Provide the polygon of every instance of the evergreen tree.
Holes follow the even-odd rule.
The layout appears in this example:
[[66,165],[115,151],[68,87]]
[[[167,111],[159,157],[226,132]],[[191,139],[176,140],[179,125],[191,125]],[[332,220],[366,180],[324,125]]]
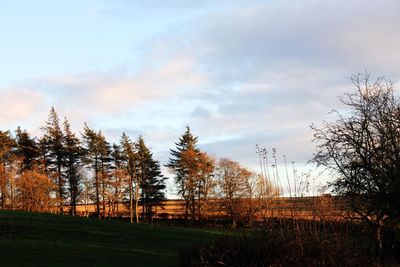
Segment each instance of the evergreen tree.
[[1,131],[0,129],[0,159],[1,163],[3,163],[8,159],[11,157],[13,147],[15,146],[15,141],[12,137],[9,131]]
[[[35,174],[46,176],[45,171],[42,163],[40,159],[40,148],[38,143],[35,138],[31,138],[30,134],[26,130],[22,130],[18,127],[16,131],[16,140],[15,155],[16,161],[15,168],[16,166],[16,171],[19,175],[19,179],[14,179],[14,177],[10,175],[10,196],[12,209],[14,209],[16,203],[16,199],[22,200],[23,204],[26,199],[24,195],[29,189],[30,184],[32,192],[37,190],[33,189],[36,185],[34,182],[30,183],[23,183],[25,189],[21,190],[20,186],[22,185],[20,179],[25,179],[24,181],[27,182],[25,178],[32,177],[26,173],[37,173]],[[48,190],[56,190],[54,183]]]
[[40,153],[40,149],[37,143],[34,138],[31,138],[30,134],[26,130],[22,130],[18,127],[16,131],[16,149],[15,153],[17,157],[21,162],[21,172],[28,170],[33,170],[38,160]]
[[5,207],[6,200],[7,196],[7,184],[9,183],[8,178],[7,171],[7,167],[11,165],[12,159],[12,155],[13,149],[15,145],[15,141],[12,137],[9,131],[0,131],[0,191],[1,197],[0,195],[1,203],[1,208],[4,209]]
[[64,166],[65,156],[64,135],[60,126],[58,115],[53,106],[50,110],[48,119],[44,126],[41,128],[44,132],[43,140],[42,141],[44,146],[47,151],[43,151],[46,158],[46,163],[48,174],[55,182],[57,185],[57,197],[59,201],[59,208],[61,213],[63,213],[63,203],[66,198]]
[[106,210],[106,197],[108,189],[110,176],[111,174],[111,147],[109,143],[107,142],[105,137],[102,133],[100,130],[97,134],[97,141],[99,152],[100,158],[100,181],[102,204],[103,216]]
[[[130,218],[130,222],[133,223],[133,198],[134,200],[133,191],[133,185],[134,181],[136,186],[137,185],[136,181],[137,175],[136,176],[137,166],[137,154],[135,150],[135,145],[127,135],[123,132],[121,139],[121,146],[123,150],[124,161],[125,161],[124,167],[128,175],[128,194],[129,202]],[[138,216],[137,207],[135,208],[136,222],[139,222]]]
[[95,198],[96,212],[99,219],[101,217],[100,208],[100,182],[101,160],[101,149],[99,145],[99,141],[98,134],[94,130],[89,128],[85,122],[84,131],[82,135],[83,139],[84,151],[84,161],[93,172],[94,176]]
[[147,221],[149,221],[152,219],[153,207],[160,204],[165,198],[164,191],[166,186],[165,183],[166,178],[161,173],[160,166],[159,162],[153,159],[153,155],[147,147],[143,139],[140,135],[137,142],[138,164],[138,176],[140,177],[141,191],[141,197],[143,218]]
[[45,136],[43,136],[38,140],[37,144],[39,157],[40,164],[41,162],[41,167],[43,171],[46,175],[49,175],[50,173],[48,166],[49,165],[48,154],[49,149],[49,145],[47,141]]
[[80,183],[82,178],[80,172],[82,152],[80,141],[71,130],[70,125],[66,117],[63,124],[64,128],[64,139],[65,159],[66,175],[68,182],[68,188],[70,200],[70,204],[71,208],[69,213],[74,216],[76,215],[76,207],[78,198],[81,192],[81,187]]
[[201,168],[201,154],[200,150],[197,146],[197,142],[198,138],[193,136],[190,129],[188,125],[184,133],[176,144],[176,150],[170,149],[171,156],[167,165],[175,174],[175,180],[179,193],[183,199],[185,204],[185,218],[189,220],[189,215],[192,220],[194,220],[196,215],[196,202],[198,198],[199,181],[202,177],[203,172]]
[[114,143],[112,146],[111,157],[112,172],[111,173],[109,183],[110,189],[109,196],[109,200],[111,208],[112,214],[118,211],[118,204],[123,201],[123,195],[126,177],[126,171],[124,168],[124,155],[122,149],[119,145]]

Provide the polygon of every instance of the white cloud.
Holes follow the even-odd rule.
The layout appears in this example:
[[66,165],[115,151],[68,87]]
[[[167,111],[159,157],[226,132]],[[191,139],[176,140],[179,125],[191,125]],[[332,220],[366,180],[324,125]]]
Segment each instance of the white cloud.
[[0,89],[1,94],[0,101],[0,125],[9,125],[12,127],[6,130],[13,130],[22,123],[29,123],[32,119],[32,117],[36,117],[38,114],[38,110],[42,110],[45,99],[45,96],[40,92],[27,88],[10,88],[6,89]]

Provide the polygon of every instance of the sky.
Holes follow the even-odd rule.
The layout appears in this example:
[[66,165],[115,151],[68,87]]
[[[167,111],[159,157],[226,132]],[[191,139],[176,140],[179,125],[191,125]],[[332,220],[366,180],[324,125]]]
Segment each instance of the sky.
[[[50,107],[54,106],[61,118],[67,117],[76,133],[81,131],[85,121],[91,128],[101,129],[110,142],[117,142],[124,131],[134,139],[141,134],[154,153],[154,157],[163,164],[167,163],[169,151],[189,124],[202,150],[217,158],[230,158],[255,171],[259,171],[255,145],[259,144],[270,152],[275,147],[281,167],[284,154],[289,162],[295,161],[297,170],[316,169],[308,162],[315,151],[311,124],[320,125],[322,121],[335,119],[327,113],[333,109],[342,109],[338,98],[353,89],[349,77],[355,73],[368,71],[373,77],[384,76],[396,82],[400,79],[400,0],[295,0],[291,1],[275,0],[210,0],[130,1],[126,0],[46,1],[27,1],[18,0],[0,2],[0,130],[14,130],[19,126],[40,137],[40,127],[46,121]],[[328,177],[319,177],[318,183],[324,184]],[[173,194],[172,181],[169,181],[169,194]]]

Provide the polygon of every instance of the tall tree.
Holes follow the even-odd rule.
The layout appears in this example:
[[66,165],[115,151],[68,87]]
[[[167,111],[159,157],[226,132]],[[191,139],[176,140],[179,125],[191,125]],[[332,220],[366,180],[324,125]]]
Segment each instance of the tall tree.
[[106,201],[109,184],[111,169],[111,147],[109,143],[107,142],[105,137],[100,130],[97,134],[97,143],[99,151],[100,158],[100,181],[102,204],[103,215],[105,214],[106,210]]
[[0,191],[1,208],[4,209],[5,207],[6,200],[7,196],[7,184],[9,183],[8,178],[7,167],[10,166],[12,157],[12,152],[15,145],[15,141],[12,137],[9,131],[0,131]]
[[96,215],[100,218],[101,217],[100,206],[100,188],[101,154],[101,148],[99,142],[98,133],[92,129],[90,129],[86,123],[85,124],[82,136],[83,138],[84,157],[84,161],[93,172],[94,176],[95,198],[96,211]]
[[203,219],[203,214],[206,214],[208,210],[213,204],[211,201],[212,194],[213,194],[216,186],[216,182],[214,178],[215,160],[206,153],[201,151],[198,156],[197,166],[199,171],[197,177],[197,183],[196,187],[197,193],[197,215],[199,220]]
[[111,157],[111,169],[109,183],[109,189],[107,193],[108,200],[109,204],[109,209],[111,213],[111,216],[114,216],[115,212],[118,212],[119,204],[123,202],[124,192],[126,185],[126,181],[127,173],[124,167],[124,155],[122,149],[120,145],[114,143],[112,146]]
[[[135,149],[135,145],[129,137],[123,132],[121,139],[121,145],[123,152],[125,163],[125,168],[128,175],[128,194],[129,202],[130,218],[130,222],[133,223],[133,202],[134,198],[133,193],[134,187],[133,183],[134,183],[137,177],[136,170],[137,172],[137,154]],[[139,221],[138,215],[138,211],[136,208],[135,211],[136,223],[140,222]]]
[[196,171],[194,169],[196,165],[194,160],[197,156],[200,151],[197,146],[197,142],[198,138],[192,135],[192,134],[188,125],[183,135],[179,138],[179,142],[175,143],[177,149],[171,149],[170,152],[171,156],[167,165],[166,166],[172,170],[175,174],[175,182],[177,186],[178,193],[184,201],[185,214],[185,218],[189,220],[189,213],[190,209],[193,205],[194,197],[194,187],[193,189],[194,181],[194,174]]
[[313,160],[319,165],[324,166],[333,171],[336,178],[332,185],[336,192],[350,199],[355,212],[374,227],[376,232],[377,247],[380,252],[383,246],[381,229],[385,225],[399,225],[400,219],[400,99],[395,95],[393,85],[389,80],[382,78],[372,81],[369,74],[358,74],[351,77],[356,90],[341,97],[341,102],[348,108],[346,113],[333,112],[336,116],[336,120],[332,122],[324,122],[321,128],[314,127],[314,140],[317,144],[317,152]]
[[46,145],[47,150],[46,155],[48,176],[52,177],[57,185],[57,194],[59,209],[62,214],[63,212],[63,205],[66,198],[65,191],[65,176],[63,171],[65,156],[64,139],[64,135],[61,128],[58,115],[54,108],[55,107],[51,107],[48,119],[44,126],[40,128],[44,131],[43,141]]
[[[28,171],[33,171],[44,174],[45,170],[43,163],[40,160],[40,148],[37,143],[35,139],[31,137],[29,133],[25,130],[22,130],[18,127],[16,131],[16,139],[15,156],[16,160],[15,169],[19,176]],[[10,195],[12,210],[15,206],[15,185],[16,187],[15,175],[10,175]],[[51,188],[55,189],[54,187]]]
[[140,136],[137,142],[138,166],[137,174],[140,178],[141,191],[140,198],[142,206],[143,219],[148,222],[152,220],[153,214],[153,207],[160,204],[165,198],[164,191],[166,186],[165,183],[166,178],[161,173],[160,166],[159,162],[153,159],[153,155],[145,144],[144,139]]
[[81,160],[83,153],[81,146],[80,141],[75,135],[72,131],[69,122],[65,117],[63,125],[64,127],[64,143],[65,159],[66,175],[68,182],[68,188],[70,200],[70,207],[71,205],[70,214],[76,217],[76,207],[79,196],[81,192],[81,187],[80,183],[82,178],[80,173],[81,165]]
[[232,226],[235,227],[241,212],[241,207],[240,202],[244,199],[251,197],[249,193],[249,179],[253,173],[242,167],[239,163],[228,159],[221,159],[218,163],[216,170],[216,178],[218,182],[218,193],[221,200],[222,208],[227,214],[231,220]]
[[208,174],[207,169],[211,171],[213,169],[208,167],[211,164],[203,161],[209,158],[204,157],[197,145],[197,139],[199,138],[193,136],[188,125],[185,131],[176,144],[176,150],[170,149],[171,156],[167,165],[175,174],[175,180],[179,193],[183,199],[185,204],[185,218],[194,220],[199,213],[196,211],[198,207],[197,203],[199,199],[199,192],[202,179]]
[[39,152],[40,154],[38,143],[30,135],[26,130],[22,130],[18,127],[16,131],[16,149],[15,153],[17,158],[21,161],[21,171],[29,170],[33,170],[34,166],[38,164]]

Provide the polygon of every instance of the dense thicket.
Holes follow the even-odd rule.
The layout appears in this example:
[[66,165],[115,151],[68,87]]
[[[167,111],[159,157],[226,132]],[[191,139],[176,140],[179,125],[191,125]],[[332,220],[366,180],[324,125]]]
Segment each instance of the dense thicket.
[[291,266],[296,267],[313,266],[317,267],[356,266],[360,267],[383,266],[399,266],[398,254],[388,254],[386,260],[380,262],[374,255],[373,239],[368,230],[361,225],[348,222],[330,222],[302,221],[294,222],[290,220],[275,220],[266,227],[243,231],[221,237],[215,240],[198,246],[182,248],[180,254],[181,266],[247,266],[251,267],[266,266]]

